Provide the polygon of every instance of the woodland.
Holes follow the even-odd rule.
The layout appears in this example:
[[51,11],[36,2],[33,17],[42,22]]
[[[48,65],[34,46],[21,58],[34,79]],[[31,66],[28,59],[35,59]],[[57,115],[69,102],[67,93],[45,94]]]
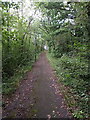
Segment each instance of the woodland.
[[[89,79],[90,75],[89,66],[90,51],[89,47],[90,39],[90,2],[65,2],[67,3],[61,2],[32,2],[31,6],[33,6],[34,10],[33,14],[35,14],[39,13],[41,17],[36,18],[32,16],[25,17],[24,12],[24,2],[22,1],[17,3],[15,2],[8,2],[2,1],[2,11],[0,8],[2,23],[1,22],[2,30],[2,40],[0,44],[0,50],[2,47],[2,94],[5,96],[11,94],[16,90],[19,85],[19,83],[23,77],[26,72],[32,69],[33,63],[35,63],[39,57],[39,56],[42,52],[46,51],[47,57],[55,71],[59,79],[60,79],[59,82],[70,89],[71,95],[70,97],[66,96],[65,97],[65,98],[68,102],[69,107],[76,107],[75,111],[71,110],[71,111],[74,117],[77,118],[88,118],[89,116],[89,94],[90,96],[89,87],[90,89],[89,83]],[[73,97],[75,101],[75,103],[71,102],[71,97]],[[47,46],[48,50],[44,50],[44,46]]]

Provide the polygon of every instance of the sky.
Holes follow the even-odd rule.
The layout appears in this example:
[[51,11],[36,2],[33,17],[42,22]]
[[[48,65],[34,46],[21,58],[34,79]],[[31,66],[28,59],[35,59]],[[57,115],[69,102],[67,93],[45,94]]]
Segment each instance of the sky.
[[[31,15],[34,19],[39,19],[39,21],[42,17],[42,14],[38,9],[35,14],[35,8],[33,7],[35,7],[33,3],[33,1],[41,1],[46,2],[44,1],[49,1],[51,0],[3,0],[1,1],[15,2],[17,3],[21,1],[22,2],[23,1],[23,7],[24,5],[23,9],[23,13],[24,17],[28,20]],[[70,1],[68,0],[57,0],[58,1],[63,1],[66,5],[67,1]],[[20,16],[21,14],[22,6],[19,11],[20,12]],[[74,21],[70,20],[68,20],[72,23],[74,23]],[[87,1],[85,0],[78,0],[80,1]],[[76,1],[77,1],[77,0],[73,0]],[[56,0],[54,0],[55,2]],[[86,0],[88,1],[90,0]],[[52,0],[52,1],[53,1],[53,0]]]
[[[40,11],[38,9],[35,14],[35,11],[33,1],[31,3],[31,0],[2,0],[2,1],[6,2],[4,1],[11,2],[16,2],[16,3],[24,1],[23,2],[23,7],[24,5],[23,10],[23,14],[26,19],[30,18],[28,17],[31,16],[35,19],[38,19],[36,18],[41,19],[42,16]],[[21,15],[21,10],[19,11],[20,13]],[[22,9],[21,7],[20,9]]]

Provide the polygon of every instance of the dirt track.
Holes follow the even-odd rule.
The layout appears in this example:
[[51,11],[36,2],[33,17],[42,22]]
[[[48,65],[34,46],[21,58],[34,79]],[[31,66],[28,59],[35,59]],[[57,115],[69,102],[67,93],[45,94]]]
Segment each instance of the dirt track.
[[46,57],[46,54],[44,53],[43,52],[40,56],[40,57],[36,63],[34,65],[32,69],[32,71],[28,72],[27,75],[26,79],[22,80],[19,87],[13,96],[13,99],[9,100],[9,101],[6,107],[4,108],[3,109],[3,118],[9,117],[10,118],[51,118],[70,118],[69,112],[68,112],[65,104],[64,103],[63,95],[60,92],[58,88],[57,79],[56,79],[52,69]]

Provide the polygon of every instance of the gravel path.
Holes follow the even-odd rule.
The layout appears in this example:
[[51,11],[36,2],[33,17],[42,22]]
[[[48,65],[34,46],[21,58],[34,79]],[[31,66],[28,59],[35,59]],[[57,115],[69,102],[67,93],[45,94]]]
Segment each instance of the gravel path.
[[70,118],[71,115],[70,114],[67,109],[66,104],[65,106],[64,99],[62,93],[58,90],[59,87],[57,83],[57,79],[55,77],[54,72],[51,67],[49,63],[45,53],[42,53],[37,61],[34,65],[32,69],[32,71],[28,72],[27,75],[26,79],[22,80],[19,87],[11,99],[8,100],[8,104],[3,109],[3,118]]

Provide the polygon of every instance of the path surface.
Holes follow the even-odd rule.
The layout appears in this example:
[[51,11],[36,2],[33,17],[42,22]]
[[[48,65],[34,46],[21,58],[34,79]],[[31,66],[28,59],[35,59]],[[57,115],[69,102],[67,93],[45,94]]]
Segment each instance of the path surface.
[[26,79],[22,80],[22,81],[19,88],[17,90],[13,96],[13,99],[9,100],[7,105],[3,110],[3,118],[7,117],[12,118],[51,118],[70,118],[69,112],[68,112],[65,104],[64,103],[63,96],[58,89],[58,86],[56,82],[56,78],[55,77],[52,69],[46,57],[46,54],[44,53],[43,52],[40,56],[40,57],[36,63],[34,65],[32,71],[28,72],[27,75]]

